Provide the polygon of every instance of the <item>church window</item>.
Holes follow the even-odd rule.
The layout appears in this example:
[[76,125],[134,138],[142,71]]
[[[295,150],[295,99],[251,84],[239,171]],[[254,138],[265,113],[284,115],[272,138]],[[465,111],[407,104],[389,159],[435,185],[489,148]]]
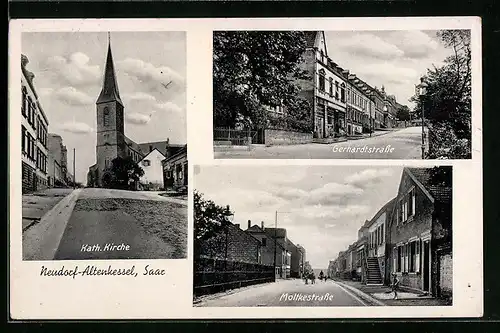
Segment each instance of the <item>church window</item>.
[[104,108],[103,120],[104,126],[109,126],[109,121],[110,113],[109,115],[109,110],[106,106],[106,108]]

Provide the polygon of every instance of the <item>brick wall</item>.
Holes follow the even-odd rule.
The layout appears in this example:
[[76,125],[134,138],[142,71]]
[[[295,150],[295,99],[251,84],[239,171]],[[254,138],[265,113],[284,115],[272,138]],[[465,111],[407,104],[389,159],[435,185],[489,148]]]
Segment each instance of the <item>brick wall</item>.
[[[227,259],[231,261],[250,263],[258,263],[260,242],[256,239],[239,228],[238,226],[232,224],[228,226],[227,241]],[[201,255],[213,258],[224,259],[226,247],[226,232],[222,232],[201,244]]]
[[265,129],[265,145],[278,145],[297,144],[308,143],[312,142],[313,138],[313,133],[306,133],[290,131],[281,130]]

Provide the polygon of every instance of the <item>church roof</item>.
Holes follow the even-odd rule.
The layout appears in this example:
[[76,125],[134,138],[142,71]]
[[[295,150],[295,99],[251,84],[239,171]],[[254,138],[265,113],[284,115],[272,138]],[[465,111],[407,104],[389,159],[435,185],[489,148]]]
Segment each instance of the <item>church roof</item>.
[[169,149],[176,148],[180,148],[184,147],[185,144],[172,144],[167,140],[165,141],[150,142],[142,143],[138,144],[139,147],[143,154],[147,154],[151,151],[155,149],[159,150],[163,155],[167,156],[167,146]]
[[123,105],[119,93],[117,81],[116,77],[111,49],[111,45],[109,41],[108,46],[108,50],[106,62],[104,75],[103,86],[100,94],[96,102],[96,104],[108,102],[113,101],[117,101]]

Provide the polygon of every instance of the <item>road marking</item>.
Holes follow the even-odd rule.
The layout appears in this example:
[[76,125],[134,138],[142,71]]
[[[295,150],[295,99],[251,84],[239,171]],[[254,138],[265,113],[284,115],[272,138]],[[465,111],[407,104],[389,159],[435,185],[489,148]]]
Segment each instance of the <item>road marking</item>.
[[367,304],[357,296],[353,293],[342,286],[334,281],[335,284],[345,292],[353,298],[355,299],[364,306],[368,306],[368,304]]

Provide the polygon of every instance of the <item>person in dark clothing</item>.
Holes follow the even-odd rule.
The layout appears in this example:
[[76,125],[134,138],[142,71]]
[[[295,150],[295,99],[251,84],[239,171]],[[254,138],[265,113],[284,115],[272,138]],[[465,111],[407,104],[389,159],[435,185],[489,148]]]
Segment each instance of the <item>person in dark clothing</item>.
[[397,292],[399,288],[399,282],[400,282],[398,278],[396,273],[393,273],[392,290],[394,293],[394,298],[392,298],[396,300],[398,299],[398,295]]

